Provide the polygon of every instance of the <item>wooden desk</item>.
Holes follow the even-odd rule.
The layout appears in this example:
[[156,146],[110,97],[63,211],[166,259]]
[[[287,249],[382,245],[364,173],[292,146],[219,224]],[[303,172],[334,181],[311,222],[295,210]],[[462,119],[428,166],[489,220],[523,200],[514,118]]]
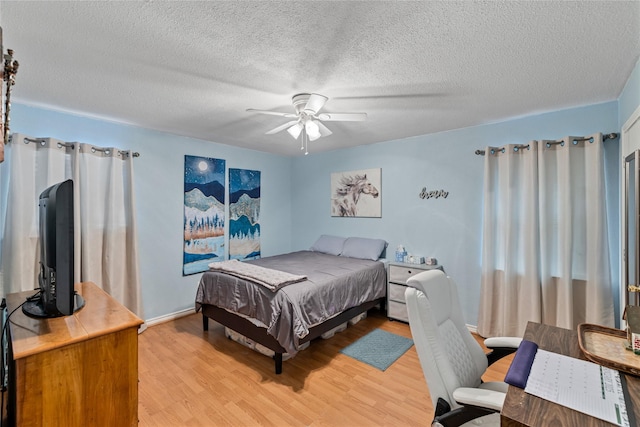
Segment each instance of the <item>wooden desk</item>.
[[[136,426],[138,422],[138,353],[137,330],[142,321],[93,283],[81,283],[76,285],[76,290],[85,300],[85,307],[70,316],[47,319],[36,319],[26,316],[19,308],[11,315],[8,326],[9,338],[9,396],[8,419],[10,424],[20,426]],[[8,313],[20,306],[33,291],[7,295]]]
[[[606,422],[557,404],[526,393],[518,387],[509,386],[501,414],[501,426],[558,426],[571,427],[611,426],[612,424]],[[586,360],[579,347],[577,332],[556,327],[529,322],[523,338],[536,343],[541,349],[581,359]],[[628,407],[627,411],[634,411],[636,420],[640,421],[640,378],[625,374],[632,403],[632,407]]]

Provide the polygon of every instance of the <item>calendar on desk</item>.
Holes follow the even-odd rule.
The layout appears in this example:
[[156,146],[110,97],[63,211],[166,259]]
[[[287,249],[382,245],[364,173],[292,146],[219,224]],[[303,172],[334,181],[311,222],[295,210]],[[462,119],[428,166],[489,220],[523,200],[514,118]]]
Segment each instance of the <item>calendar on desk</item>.
[[630,426],[624,395],[623,379],[618,371],[587,361],[574,358],[543,350],[537,349],[526,383],[525,392],[589,415],[619,426]]

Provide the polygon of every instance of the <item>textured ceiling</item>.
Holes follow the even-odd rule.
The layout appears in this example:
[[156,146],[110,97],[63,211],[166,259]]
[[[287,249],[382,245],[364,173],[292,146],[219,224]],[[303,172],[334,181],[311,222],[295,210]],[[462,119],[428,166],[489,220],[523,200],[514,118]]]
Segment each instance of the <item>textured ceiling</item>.
[[316,92],[330,97],[322,112],[367,112],[368,122],[326,122],[334,134],[310,143],[310,153],[414,136],[499,121],[529,114],[616,100],[640,55],[640,2],[337,2],[333,1],[125,2],[0,2],[0,23],[4,30],[4,47],[13,49],[20,64],[12,99],[16,102],[70,112],[221,143],[292,156],[301,155],[300,145],[285,132],[267,136],[263,133],[290,119],[246,112],[247,107],[292,112],[291,96],[300,92]]

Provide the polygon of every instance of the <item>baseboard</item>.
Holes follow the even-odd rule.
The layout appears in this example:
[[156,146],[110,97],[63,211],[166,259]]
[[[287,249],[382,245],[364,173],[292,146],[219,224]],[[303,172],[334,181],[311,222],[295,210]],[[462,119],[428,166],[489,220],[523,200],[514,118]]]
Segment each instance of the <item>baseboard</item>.
[[179,318],[187,316],[195,313],[195,308],[189,308],[180,311],[161,316],[146,320],[145,323],[148,327],[159,324],[178,319]]

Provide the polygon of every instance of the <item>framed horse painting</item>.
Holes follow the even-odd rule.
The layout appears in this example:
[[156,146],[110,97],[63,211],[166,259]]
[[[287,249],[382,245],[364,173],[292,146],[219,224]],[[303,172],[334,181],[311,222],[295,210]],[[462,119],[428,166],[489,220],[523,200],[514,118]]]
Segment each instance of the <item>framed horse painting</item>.
[[338,217],[381,217],[381,168],[334,173],[331,174],[331,216]]

